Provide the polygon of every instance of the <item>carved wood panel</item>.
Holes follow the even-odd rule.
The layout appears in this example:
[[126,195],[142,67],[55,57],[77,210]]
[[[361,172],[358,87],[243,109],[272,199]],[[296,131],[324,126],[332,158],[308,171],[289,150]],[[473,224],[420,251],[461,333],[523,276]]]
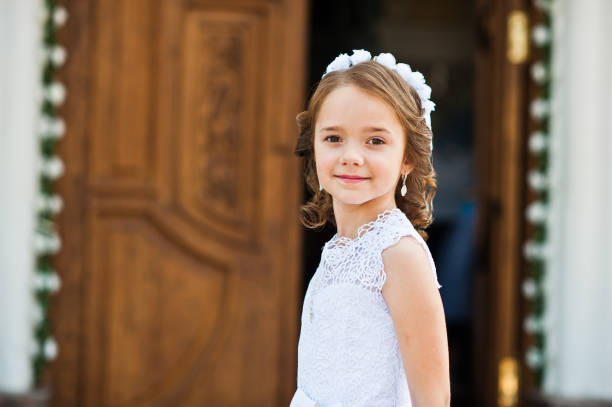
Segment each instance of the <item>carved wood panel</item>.
[[303,106],[306,1],[134,1],[106,0],[97,2],[72,0],[65,3],[71,17],[63,38],[71,58],[61,74],[70,94],[62,113],[69,127],[60,149],[68,170],[59,187],[67,205],[59,221],[65,245],[56,263],[64,284],[52,307],[53,323],[61,354],[50,370],[54,406],[117,406],[287,406],[295,388],[300,284],[300,237],[297,213],[302,185],[299,161],[291,154],[296,134],[294,117]]

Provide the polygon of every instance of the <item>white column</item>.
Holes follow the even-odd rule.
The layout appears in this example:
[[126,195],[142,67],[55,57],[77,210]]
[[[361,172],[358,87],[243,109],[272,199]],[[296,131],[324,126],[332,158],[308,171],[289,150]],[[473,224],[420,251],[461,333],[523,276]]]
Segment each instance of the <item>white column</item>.
[[0,311],[0,392],[19,393],[28,390],[31,384],[30,344],[33,337],[33,328],[30,317],[34,303],[31,280],[34,260],[32,246],[35,223],[35,199],[38,188],[37,168],[39,156],[37,133],[37,122],[40,105],[41,68],[40,61],[43,1],[0,0]]
[[554,24],[554,69],[551,162],[552,187],[551,217],[549,223],[549,233],[552,252],[547,274],[547,352],[548,364],[545,377],[545,389],[547,393],[567,398],[599,398],[612,400],[612,95],[612,0],[557,0]]

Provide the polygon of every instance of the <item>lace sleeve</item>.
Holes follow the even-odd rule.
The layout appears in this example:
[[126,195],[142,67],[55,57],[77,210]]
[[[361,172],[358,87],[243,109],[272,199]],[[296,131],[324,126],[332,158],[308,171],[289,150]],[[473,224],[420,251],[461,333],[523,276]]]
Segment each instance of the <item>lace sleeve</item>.
[[[442,287],[439,283],[437,277],[436,267],[432,256],[427,244],[417,231],[410,225],[402,225],[392,229],[390,233],[385,236],[385,238],[381,239],[380,253],[382,258],[382,251],[398,242],[402,237],[411,236],[419,243],[425,252],[438,289]],[[383,278],[386,280],[386,273]]]

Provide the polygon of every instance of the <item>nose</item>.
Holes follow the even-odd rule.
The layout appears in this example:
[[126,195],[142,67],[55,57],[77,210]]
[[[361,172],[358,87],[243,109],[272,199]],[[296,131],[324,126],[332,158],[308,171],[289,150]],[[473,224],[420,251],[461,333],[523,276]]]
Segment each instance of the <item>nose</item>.
[[363,165],[363,157],[358,148],[347,145],[343,150],[340,159],[341,165]]

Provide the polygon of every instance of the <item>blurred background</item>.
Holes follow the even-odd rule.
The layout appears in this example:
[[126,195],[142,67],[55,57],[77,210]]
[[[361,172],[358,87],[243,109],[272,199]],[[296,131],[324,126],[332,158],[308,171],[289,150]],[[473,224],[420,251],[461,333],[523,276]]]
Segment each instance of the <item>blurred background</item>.
[[298,335],[304,292],[319,262],[323,245],[335,232],[331,224],[320,230],[306,230],[297,222],[298,206],[309,198],[300,161],[293,153],[297,134],[295,115],[303,110],[328,64],[339,54],[363,48],[375,55],[386,51],[424,75],[433,90],[434,163],[438,184],[428,242],[437,268],[448,329],[452,406],[612,406],[612,309],[607,298],[612,290],[612,80],[612,2],[608,0],[439,0],[419,1],[225,0],[123,1],[109,0],[0,0],[0,377],[0,405],[90,406],[287,406],[296,388]]

